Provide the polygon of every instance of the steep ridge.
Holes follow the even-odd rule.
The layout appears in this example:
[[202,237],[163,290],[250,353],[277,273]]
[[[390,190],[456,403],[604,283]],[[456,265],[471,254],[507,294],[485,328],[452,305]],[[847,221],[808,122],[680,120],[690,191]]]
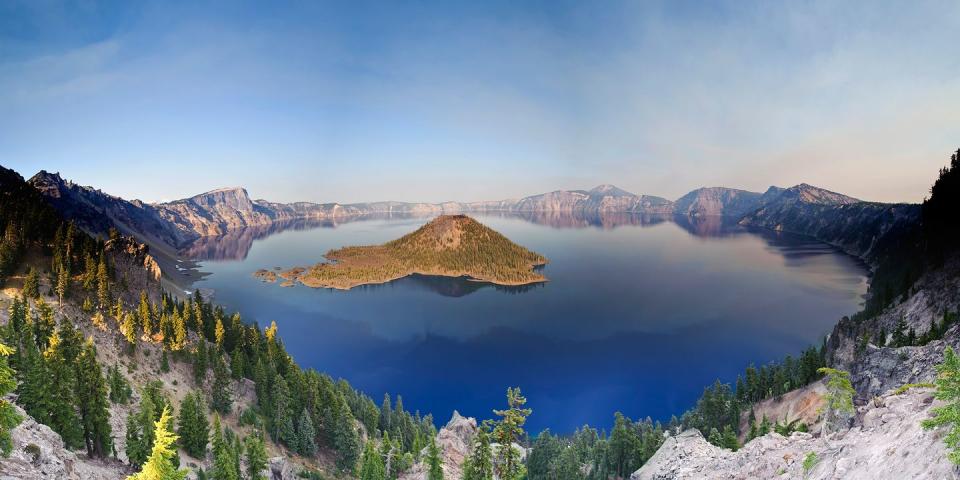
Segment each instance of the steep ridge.
[[871,262],[880,255],[887,245],[904,236],[919,223],[920,206],[915,204],[888,204],[862,201],[840,194],[805,184],[801,184],[787,189],[777,189],[773,187],[761,196],[759,208],[744,215],[739,224],[806,235],[831,244],[850,254]]
[[757,208],[760,204],[761,194],[747,191],[722,187],[707,187],[694,190],[680,198],[675,202],[673,213],[679,215],[699,217],[700,216],[724,216],[739,217]]

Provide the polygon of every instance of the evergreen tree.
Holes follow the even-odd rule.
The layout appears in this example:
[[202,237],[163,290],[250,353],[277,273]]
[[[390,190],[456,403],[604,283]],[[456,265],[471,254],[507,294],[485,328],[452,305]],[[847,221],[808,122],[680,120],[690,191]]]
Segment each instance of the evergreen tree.
[[308,457],[312,457],[316,454],[317,448],[315,441],[316,433],[310,416],[306,408],[304,408],[299,420],[297,429],[298,443],[298,452],[302,455]]
[[234,461],[234,453],[230,445],[224,437],[222,429],[219,415],[215,415],[213,427],[212,449],[213,451],[213,466],[209,473],[209,478],[217,480],[239,480],[239,472]]
[[108,372],[109,398],[112,403],[119,404],[124,404],[128,403],[132,395],[132,390],[128,382],[122,375],[116,365],[107,370]]
[[523,427],[527,417],[532,413],[531,409],[522,407],[526,402],[526,398],[522,396],[519,387],[507,389],[507,400],[508,408],[504,410],[494,410],[494,414],[502,418],[496,422],[493,432],[494,437],[501,447],[497,449],[497,460],[495,468],[498,477],[503,480],[519,480],[525,476],[525,469],[513,444],[522,438],[525,433]]
[[153,333],[153,324],[147,295],[145,291],[141,291],[137,310],[138,320],[142,329],[144,337],[149,340]]
[[201,459],[205,457],[209,434],[209,424],[206,414],[206,407],[203,396],[198,390],[186,395],[181,403],[178,421],[178,431],[180,446],[192,457]]
[[232,399],[230,385],[231,379],[228,370],[221,354],[216,352],[213,363],[214,379],[211,392],[211,409],[222,414],[227,414],[231,411],[232,405]]
[[1,343],[0,344],[0,454],[7,457],[12,449],[12,441],[10,431],[19,424],[22,419],[17,413],[12,404],[3,398],[15,389],[16,383],[14,376],[14,372],[8,365],[7,357],[14,353],[13,349]]
[[930,429],[942,426],[948,427],[948,431],[943,440],[949,450],[948,459],[955,464],[960,464],[960,359],[949,345],[945,349],[943,362],[936,367],[937,373],[935,397],[947,403],[932,409],[933,417],[922,421],[921,425],[925,429]]
[[439,449],[436,444],[434,437],[431,437],[427,452],[426,462],[428,466],[427,479],[430,480],[444,480],[444,474],[442,468],[442,462]]
[[120,328],[121,332],[128,343],[132,352],[135,349],[137,341],[136,317],[131,313],[127,311],[122,317],[122,322]]
[[160,369],[162,373],[166,373],[170,371],[169,359],[168,358],[167,350],[164,348],[161,352],[161,360]]
[[66,446],[71,449],[78,449],[84,445],[80,422],[72,401],[76,383],[75,372],[71,364],[75,356],[71,354],[69,345],[64,340],[73,337],[61,328],[51,336],[48,348],[43,353],[48,373],[50,409],[47,421],[43,422],[60,434]]
[[208,355],[206,346],[206,342],[201,339],[197,344],[196,350],[194,356],[193,367],[194,379],[197,384],[200,385],[204,384],[208,366]]
[[493,472],[492,455],[489,436],[485,427],[481,426],[478,430],[477,434],[474,440],[473,450],[470,456],[465,463],[464,468],[464,480],[493,480]]
[[58,271],[56,287],[56,291],[59,301],[59,307],[62,308],[64,298],[67,294],[69,289],[69,273],[66,268],[62,267]]
[[262,473],[267,468],[268,460],[263,437],[259,431],[256,431],[244,439],[244,449],[246,453],[247,473],[248,480],[266,480]]
[[372,441],[368,441],[364,449],[360,462],[359,480],[385,480],[386,476],[384,463],[380,454],[374,446]]
[[562,450],[559,456],[556,460],[554,470],[557,479],[572,480],[584,480],[585,478],[583,471],[575,449],[568,446]]
[[[154,446],[156,424],[155,419],[156,412],[154,399],[146,394],[142,396],[138,412],[131,414],[128,418],[126,429],[126,443],[125,452],[131,465],[137,467],[144,464],[147,460]],[[164,407],[163,411],[168,410]]]
[[276,377],[272,394],[272,398],[274,407],[273,416],[273,436],[275,441],[282,441],[295,450],[298,444],[295,430],[293,424],[290,402],[290,395],[287,383],[281,376]]
[[824,406],[825,416],[822,428],[822,435],[826,435],[832,429],[843,424],[854,412],[853,397],[856,393],[849,380],[849,372],[824,367],[818,371],[827,376],[827,392],[824,398],[826,405]]
[[105,256],[101,253],[97,270],[97,294],[99,303],[101,309],[109,309],[111,302],[109,284],[109,280],[106,263]]
[[81,354],[77,360],[77,400],[83,432],[84,442],[89,457],[105,458],[112,449],[112,430],[109,422],[110,416],[106,381],[103,376],[101,368],[96,359],[96,349],[91,338],[86,344]]
[[178,438],[172,432],[171,426],[172,420],[168,408],[164,408],[159,419],[154,423],[155,440],[150,453],[140,472],[129,477],[128,480],[184,480],[188,472],[177,468],[174,464],[176,452],[173,446]]
[[22,293],[28,298],[35,299],[40,298],[39,283],[39,275],[37,271],[34,267],[30,267],[24,281]]

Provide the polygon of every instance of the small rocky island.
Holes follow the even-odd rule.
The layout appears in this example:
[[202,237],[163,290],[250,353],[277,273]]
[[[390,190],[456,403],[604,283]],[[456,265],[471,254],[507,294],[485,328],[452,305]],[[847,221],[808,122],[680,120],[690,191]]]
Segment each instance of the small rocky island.
[[381,245],[367,246],[351,246],[329,251],[325,256],[328,261],[308,267],[298,267],[278,272],[265,269],[259,270],[253,274],[265,282],[274,282],[279,278],[317,288],[349,289],[359,285],[384,283],[414,274],[456,277],[468,277],[474,280],[512,286],[543,282],[547,279],[535,268],[548,263],[545,257],[514,243],[501,234],[465,215],[441,215],[410,234]]

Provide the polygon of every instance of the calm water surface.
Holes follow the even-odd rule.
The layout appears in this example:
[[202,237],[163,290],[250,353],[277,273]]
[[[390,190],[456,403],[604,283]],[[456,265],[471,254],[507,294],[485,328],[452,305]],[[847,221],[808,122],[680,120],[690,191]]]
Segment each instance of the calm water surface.
[[379,402],[385,392],[402,395],[407,409],[433,413],[441,426],[455,408],[466,415],[490,418],[492,408],[502,406],[507,386],[521,386],[534,413],[527,424],[532,433],[546,427],[565,433],[585,423],[608,428],[616,410],[635,418],[648,416],[665,420],[691,406],[705,386],[717,378],[731,383],[750,362],[765,363],[819,342],[840,316],[858,311],[867,286],[864,268],[854,260],[815,240],[791,235],[748,231],[712,219],[696,222],[684,219],[661,220],[625,215],[596,218],[561,216],[479,216],[475,218],[551,260],[543,270],[550,282],[530,288],[509,289],[458,279],[413,276],[380,286],[360,287],[347,292],[263,284],[251,275],[257,269],[315,264],[329,248],[388,241],[416,229],[430,218],[363,219],[347,223],[293,224],[271,229],[236,232],[225,238],[203,239],[185,252],[211,274],[195,286],[215,289],[217,301],[264,326],[275,319],[288,350],[300,364],[346,379]]

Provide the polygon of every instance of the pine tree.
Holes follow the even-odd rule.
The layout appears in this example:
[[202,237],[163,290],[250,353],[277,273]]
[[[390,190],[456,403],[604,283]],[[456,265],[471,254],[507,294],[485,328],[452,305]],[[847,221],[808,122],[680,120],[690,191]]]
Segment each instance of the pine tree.
[[209,424],[206,414],[206,406],[202,394],[197,390],[186,395],[181,403],[177,432],[180,438],[180,446],[190,455],[195,458],[204,459],[209,436]]
[[208,355],[206,346],[206,342],[201,339],[197,344],[197,347],[194,355],[193,368],[194,380],[198,385],[202,385],[205,381],[208,365]]
[[533,411],[528,408],[522,408],[527,400],[521,394],[519,387],[515,388],[508,388],[507,393],[508,410],[494,410],[495,414],[501,418],[495,425],[493,432],[494,437],[501,446],[497,451],[497,460],[495,469],[498,477],[503,480],[519,480],[525,476],[525,469],[513,444],[523,437],[524,433],[523,426],[527,418]]
[[492,452],[491,451],[489,435],[485,427],[480,427],[474,440],[473,450],[468,460],[464,467],[464,480],[493,480]]
[[112,403],[119,404],[127,404],[132,396],[132,389],[127,381],[120,372],[118,367],[116,365],[108,369],[109,398]]
[[31,266],[25,278],[22,292],[27,298],[36,299],[40,298],[39,283],[39,276],[37,270]]
[[138,319],[145,338],[148,342],[153,333],[153,324],[148,299],[145,291],[141,291],[138,306]]
[[170,371],[169,359],[168,358],[167,350],[164,348],[161,353],[161,363],[160,368],[161,372],[166,373]]
[[287,386],[287,382],[281,377],[277,375],[272,393],[272,399],[274,407],[272,421],[273,419],[273,428],[272,432],[275,441],[282,441],[292,448],[296,448],[297,444],[297,440],[295,431],[293,427],[292,414],[290,410],[290,394]]
[[246,453],[247,473],[248,480],[266,480],[262,473],[267,468],[268,460],[262,435],[258,430],[244,438],[244,449]]
[[212,449],[213,451],[213,467],[209,473],[211,478],[217,480],[239,480],[239,472],[234,461],[234,453],[230,445],[224,437],[222,429],[219,415],[215,415],[213,427]]
[[154,445],[155,435],[155,404],[150,395],[144,394],[141,399],[139,410],[136,414],[131,413],[127,420],[126,443],[125,452],[131,466],[141,466],[147,460]]
[[101,254],[97,270],[97,294],[99,303],[101,309],[108,309],[111,304],[109,282],[109,278],[106,264],[105,255]]
[[64,297],[67,295],[69,288],[69,272],[65,267],[61,267],[58,272],[56,288],[56,292],[58,296],[59,302],[59,307],[62,308],[63,306]]
[[936,366],[937,373],[935,397],[947,404],[932,408],[933,418],[923,420],[921,424],[924,429],[930,429],[946,425],[949,429],[944,437],[944,442],[949,450],[948,459],[955,464],[960,464],[960,359],[949,345],[944,352],[944,362]]
[[0,344],[0,454],[7,457],[12,449],[12,441],[10,431],[19,424],[22,419],[17,413],[12,404],[3,398],[15,389],[16,385],[16,381],[14,377],[14,372],[8,365],[7,358],[14,353],[13,349],[1,343]]
[[182,315],[181,315],[175,309],[173,313],[171,321],[172,325],[172,338],[170,344],[170,351],[180,351],[186,346],[187,334],[187,329],[185,321]]
[[444,480],[444,475],[442,467],[442,462],[439,449],[436,444],[434,437],[431,437],[427,452],[426,462],[428,466],[427,479],[430,480]]
[[849,380],[849,372],[823,367],[817,371],[827,376],[827,394],[823,397],[826,403],[824,407],[825,417],[822,428],[822,435],[825,436],[831,429],[844,423],[847,418],[854,413],[853,397],[856,393]]
[[103,376],[101,368],[96,359],[96,349],[91,338],[86,344],[77,361],[77,396],[78,408],[83,428],[84,443],[89,457],[103,458],[107,456],[112,448],[112,430],[109,422],[110,416],[106,382]]
[[368,441],[361,456],[360,465],[359,480],[386,480],[385,467],[381,456],[374,446],[372,441]]
[[211,395],[211,408],[216,411],[222,414],[227,414],[231,411],[232,403],[230,384],[231,380],[228,370],[221,354],[216,352],[213,364],[214,378]]
[[172,421],[168,408],[164,408],[159,419],[154,425],[155,439],[150,455],[140,472],[129,477],[128,480],[184,480],[188,472],[177,468],[173,462],[176,452],[173,446],[177,439],[176,435],[172,433],[171,425]]
[[71,354],[69,345],[63,341],[73,336],[61,328],[52,335],[48,347],[43,354],[48,372],[49,397],[51,405],[48,420],[46,424],[61,435],[65,445],[71,449],[78,449],[84,445],[79,421],[72,401],[76,380],[74,370],[71,365],[75,355]]
[[226,331],[225,330],[223,322],[221,318],[217,318],[215,325],[214,338],[218,349],[222,349]]
[[316,433],[309,412],[304,408],[299,420],[297,429],[298,445],[297,449],[300,454],[306,457],[313,457],[317,451],[317,447],[315,440]]
[[131,352],[135,349],[137,341],[137,335],[136,320],[133,314],[127,311],[122,317],[121,332],[128,343]]

